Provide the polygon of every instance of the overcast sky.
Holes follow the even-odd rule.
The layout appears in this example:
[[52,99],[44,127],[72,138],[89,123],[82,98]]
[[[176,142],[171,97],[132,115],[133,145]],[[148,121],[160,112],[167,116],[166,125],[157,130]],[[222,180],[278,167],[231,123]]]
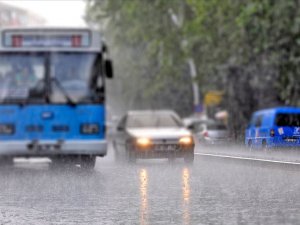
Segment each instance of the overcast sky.
[[17,6],[20,8],[26,9],[32,11],[32,12],[41,16],[47,21],[47,25],[52,26],[84,26],[85,24],[83,19],[85,7],[85,2],[82,0],[1,0],[3,3],[12,5]]

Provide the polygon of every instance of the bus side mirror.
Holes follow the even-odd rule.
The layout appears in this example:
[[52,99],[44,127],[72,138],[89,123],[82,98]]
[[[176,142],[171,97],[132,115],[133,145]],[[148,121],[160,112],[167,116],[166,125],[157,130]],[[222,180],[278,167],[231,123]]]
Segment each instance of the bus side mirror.
[[111,60],[105,60],[104,63],[105,71],[106,77],[111,79],[112,77],[113,79],[113,64]]

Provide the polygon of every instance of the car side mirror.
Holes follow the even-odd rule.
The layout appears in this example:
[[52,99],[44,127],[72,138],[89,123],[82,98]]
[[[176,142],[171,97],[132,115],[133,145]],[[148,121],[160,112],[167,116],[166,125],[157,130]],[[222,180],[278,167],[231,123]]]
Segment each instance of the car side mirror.
[[190,130],[194,130],[194,125],[190,125],[186,127],[189,129]]
[[112,79],[114,75],[113,72],[113,64],[111,60],[105,60],[104,62],[104,66],[106,77],[111,79],[111,77]]
[[117,131],[124,131],[124,127],[118,126],[117,129]]

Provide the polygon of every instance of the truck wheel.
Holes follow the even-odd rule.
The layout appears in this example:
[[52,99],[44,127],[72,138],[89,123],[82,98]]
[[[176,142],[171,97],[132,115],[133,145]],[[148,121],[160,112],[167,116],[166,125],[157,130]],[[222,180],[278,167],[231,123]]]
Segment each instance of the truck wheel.
[[266,140],[263,140],[262,143],[262,149],[264,152],[268,152],[269,150],[269,148],[267,144]]
[[90,170],[94,169],[96,162],[96,156],[83,155],[82,157],[81,155],[80,166],[81,168],[86,170]]
[[250,151],[252,151],[253,147],[252,142],[252,140],[250,140],[249,139],[248,144],[247,146]]
[[184,156],[184,162],[189,164],[193,164],[194,160],[194,152],[190,153],[189,153]]

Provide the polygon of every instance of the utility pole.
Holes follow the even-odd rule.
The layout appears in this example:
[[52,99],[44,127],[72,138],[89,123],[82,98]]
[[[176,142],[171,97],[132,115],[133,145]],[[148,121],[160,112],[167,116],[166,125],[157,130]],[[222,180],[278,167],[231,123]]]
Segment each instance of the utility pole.
[[192,84],[193,98],[194,112],[197,112],[198,107],[200,107],[200,102],[199,89],[198,85],[196,81],[196,77],[197,75],[195,63],[193,58],[188,58],[187,61],[189,66],[191,79],[192,80]]

